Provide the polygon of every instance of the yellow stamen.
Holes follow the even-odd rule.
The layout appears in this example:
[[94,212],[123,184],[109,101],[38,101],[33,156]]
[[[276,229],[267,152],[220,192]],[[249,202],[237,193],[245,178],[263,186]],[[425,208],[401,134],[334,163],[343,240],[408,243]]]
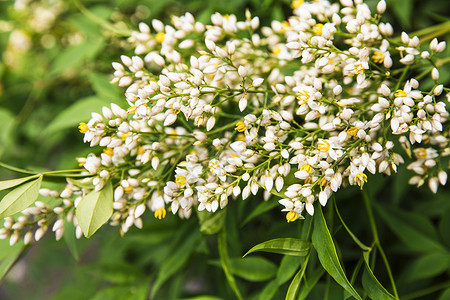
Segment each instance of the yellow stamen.
[[322,34],[323,24],[319,23],[317,24],[313,27],[313,31],[316,35],[320,35]]
[[155,40],[159,43],[162,43],[163,42],[165,38],[165,34],[162,32],[158,32],[155,36]]
[[378,64],[381,63],[383,63],[384,59],[384,56],[382,52],[377,51],[376,50],[372,56],[373,61]]
[[112,157],[114,155],[114,151],[113,148],[106,148],[103,150],[103,154],[104,153],[107,155]]
[[360,172],[361,173],[357,173],[357,175],[355,177],[356,182],[361,189],[363,188],[364,183],[368,182],[367,181],[367,177],[364,173]]
[[176,184],[181,185],[179,186],[183,186],[187,181],[187,179],[183,176],[179,175],[181,176],[176,177],[176,181],[175,179]]
[[357,132],[358,134],[359,129],[355,127],[351,127],[347,130],[347,134],[351,135],[349,136],[357,137]]
[[293,0],[291,4],[291,8],[294,9],[296,9],[300,7],[304,2],[304,0]]
[[86,162],[86,158],[82,157],[80,157],[76,158],[77,161],[79,166],[82,167]]
[[421,159],[425,159],[427,156],[427,152],[425,148],[418,148],[414,150],[414,152],[417,158]]
[[129,136],[129,132],[127,133],[123,133],[121,136],[121,138],[123,141]]
[[310,97],[309,93],[305,90],[299,92],[299,96],[297,96],[297,99],[301,100],[303,102],[299,102],[299,105],[303,105],[304,104],[308,102],[306,101],[308,101]]
[[277,45],[272,49],[272,53],[276,55],[279,55],[281,52],[281,47]]
[[125,193],[130,194],[132,191],[133,193],[133,188],[130,184],[128,187],[124,187],[123,189]]
[[400,90],[397,90],[394,94],[395,97],[406,97],[407,95],[405,91],[398,89]]
[[158,208],[155,212],[154,214],[155,218],[159,219],[160,220],[164,218],[165,218],[166,214],[166,212],[165,208]]
[[318,149],[322,152],[326,152],[328,151],[330,147],[330,143],[328,141],[324,140],[322,140],[318,145]]
[[286,219],[288,223],[294,221],[298,218],[298,216],[297,212],[293,211],[289,211],[286,215]]
[[235,129],[239,132],[244,132],[247,128],[245,123],[241,121],[236,123],[236,127]]
[[86,133],[89,129],[88,125],[86,123],[82,122],[81,122],[78,127],[81,134],[82,133]]
[[355,63],[353,70],[355,73],[356,74],[363,74],[364,72],[364,65],[363,67],[362,63]]
[[303,165],[301,168],[300,166],[300,170],[304,170],[309,173],[311,173],[313,169],[313,167],[311,165],[307,164]]
[[136,106],[131,106],[127,111],[128,114],[134,114],[136,112],[137,108]]
[[140,147],[139,145],[137,154],[139,155],[143,155],[145,153],[145,149],[141,146]]
[[320,186],[323,187],[324,187],[328,186],[329,182],[329,181],[324,178],[322,178],[320,182]]
[[245,141],[246,139],[245,140],[245,135],[241,133],[239,133],[236,138],[237,141]]

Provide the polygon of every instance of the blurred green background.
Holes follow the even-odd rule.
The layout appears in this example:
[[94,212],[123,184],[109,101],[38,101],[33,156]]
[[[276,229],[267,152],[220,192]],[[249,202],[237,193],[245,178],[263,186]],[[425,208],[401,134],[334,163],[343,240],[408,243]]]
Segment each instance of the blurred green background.
[[[200,21],[207,22],[213,12],[235,14],[243,20],[246,7],[266,25],[272,20],[282,20],[290,15],[290,0],[238,0],[216,1],[192,0],[120,0],[108,1],[18,0],[0,2],[0,160],[16,166],[36,170],[70,168],[76,167],[75,157],[84,156],[90,151],[77,129],[78,122],[89,120],[91,113],[112,102],[124,104],[123,89],[109,84],[112,72],[111,62],[118,61],[121,54],[132,55],[132,50],[123,34],[137,28],[139,22],[150,22],[154,17],[168,22],[170,16],[190,12]],[[133,230],[123,239],[115,228],[103,228],[92,239],[76,241],[71,238],[56,243],[51,233],[41,242],[25,251],[0,286],[0,299],[147,299],[150,282],[162,285],[155,299],[176,299],[198,294],[222,295],[203,299],[229,299],[233,298],[222,270],[216,266],[218,257],[214,237],[200,235],[196,217],[184,222],[170,216],[161,223],[148,216],[144,230]],[[293,271],[286,267],[295,263],[286,258],[270,255],[252,258],[244,265],[240,265],[238,258],[253,245],[270,238],[297,236],[303,225],[292,226],[285,224],[278,208],[246,223],[241,205],[252,211],[256,205],[248,202],[232,203],[227,217],[229,254],[236,259],[236,268],[242,271],[239,286],[257,300],[261,291],[278,299],[284,298],[287,286],[282,276],[288,277]],[[450,193],[447,189],[433,196],[426,190],[419,191],[407,185],[408,174],[402,169],[392,182],[380,176],[369,178],[369,191],[380,200],[380,206],[389,203],[393,210],[388,213],[407,224],[412,220],[419,225],[412,237],[434,235],[448,250],[450,222]],[[411,299],[450,299],[450,290],[442,294],[443,287],[450,284],[448,270],[450,259],[432,253],[410,250],[398,236],[402,234],[389,228],[399,227],[378,216],[383,241],[389,253],[402,295],[437,286],[436,292],[424,296],[414,295]],[[391,21],[398,35],[403,30],[411,32],[449,20],[450,8],[446,0],[396,0],[388,2],[387,20]],[[359,192],[351,189],[339,194],[338,199],[346,199],[340,210],[343,216],[362,237],[370,232],[358,210]],[[339,289],[327,278],[319,284],[308,299],[324,299],[324,292]],[[355,264],[354,249],[344,241],[342,252],[349,256],[343,258],[351,266]],[[19,251],[2,242],[0,246],[0,259]],[[441,82],[450,83],[450,69],[448,65],[441,70]],[[0,179],[18,176],[1,169]],[[342,293],[328,292],[329,299],[342,299]],[[13,262],[4,259],[0,265],[0,271],[9,267]],[[443,268],[428,268],[448,259]],[[285,275],[276,270],[281,262]],[[367,1],[373,9],[378,1]],[[442,57],[450,57],[449,46]],[[279,280],[279,289],[273,278]]]

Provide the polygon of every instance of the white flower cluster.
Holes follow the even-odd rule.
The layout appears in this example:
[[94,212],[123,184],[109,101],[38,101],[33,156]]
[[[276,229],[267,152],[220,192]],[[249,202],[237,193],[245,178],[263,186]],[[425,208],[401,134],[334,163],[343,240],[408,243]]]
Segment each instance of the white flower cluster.
[[[141,24],[128,40],[135,45],[136,56],[121,56],[122,63],[112,63],[115,70],[113,82],[126,88],[127,109],[112,104],[111,109],[104,107],[103,114],[93,113],[90,122],[79,124],[86,143],[103,147],[103,153],[78,160],[90,174],[95,190],[100,190],[109,179],[114,184],[114,212],[111,223],[125,232],[132,226],[142,227],[141,216],[148,206],[158,219],[165,217],[167,209],[183,218],[189,217],[194,209],[213,212],[226,206],[231,196],[246,199],[262,190],[266,201],[273,195],[279,197],[288,222],[301,218],[304,210],[312,216],[316,199],[322,205],[344,185],[357,185],[362,189],[368,178],[366,173],[391,175],[404,160],[402,153],[406,153],[412,163],[407,167],[417,174],[411,178],[411,183],[420,185],[427,180],[432,191],[436,192],[439,183],[446,184],[448,167],[444,158],[450,154],[448,116],[445,95],[450,90],[440,85],[435,55],[445,49],[445,42],[431,41],[428,52],[421,50],[418,38],[402,33],[401,40],[394,39],[392,25],[380,21],[387,4],[382,0],[377,5],[378,14],[372,15],[367,5],[361,1],[342,0],[341,5],[320,0],[312,2],[293,1],[294,15],[284,22],[273,21],[270,27],[260,27],[259,19],[247,13],[246,21],[238,21],[234,15],[215,14],[211,17],[212,25],[200,24],[188,13],[181,17],[173,17],[171,26],[154,19],[151,25]],[[419,85],[427,79],[432,89],[421,90]],[[60,198],[71,199],[70,193],[63,192]]]

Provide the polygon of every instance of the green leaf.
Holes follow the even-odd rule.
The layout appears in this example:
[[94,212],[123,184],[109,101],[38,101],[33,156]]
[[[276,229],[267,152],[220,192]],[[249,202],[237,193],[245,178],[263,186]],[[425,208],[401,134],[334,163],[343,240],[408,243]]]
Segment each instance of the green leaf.
[[324,268],[319,268],[314,271],[314,273],[309,276],[306,280],[304,285],[301,289],[298,298],[298,300],[305,300],[311,291],[318,282],[325,272]]
[[112,85],[110,82],[110,76],[104,74],[92,72],[87,75],[91,83],[94,90],[99,98],[106,99],[111,102],[119,102],[123,101],[123,93],[120,88],[116,85]]
[[439,298],[439,300],[450,300],[450,288],[447,289],[443,292]]
[[223,300],[225,299],[221,298],[215,296],[205,295],[201,295],[199,296],[187,298],[183,298],[179,300]]
[[95,39],[89,39],[82,43],[71,46],[65,49],[56,57],[55,61],[53,61],[52,66],[50,73],[51,76],[57,75],[69,69],[76,69],[82,66],[82,65],[86,59],[94,57],[103,47],[105,42],[104,39],[98,37]]
[[224,224],[225,216],[225,212],[224,210],[220,210],[219,212],[213,213],[206,211],[199,211],[197,212],[199,219],[200,227],[200,231],[204,234],[210,235],[211,234],[215,234],[219,232],[222,228]]
[[413,0],[393,0],[388,2],[388,6],[391,6],[394,12],[401,24],[403,28],[411,28],[410,23],[411,17],[413,10]]
[[337,256],[336,249],[329,231],[320,206],[319,205],[314,216],[314,227],[312,235],[312,243],[318,254],[319,260],[324,269],[335,279],[335,281],[351,294],[351,295],[357,299],[362,299],[348,280]]
[[364,289],[367,293],[370,298],[376,300],[386,300],[399,299],[392,295],[382,286],[373,273],[370,267],[369,262],[369,252],[365,252],[363,253],[365,264],[365,269],[362,278],[362,282]]
[[98,291],[90,300],[102,300],[106,299],[111,300],[143,300],[147,299],[148,289],[149,291],[149,285],[146,283],[135,286],[114,286],[105,288]]
[[0,108],[0,128],[3,128],[0,132],[0,155],[4,152],[11,143],[12,141],[12,131],[14,128],[15,118],[13,114],[7,110],[3,108]]
[[299,257],[295,256],[285,255],[282,260],[278,269],[276,279],[277,277],[278,284],[281,285],[289,280],[295,273],[299,267],[301,263],[301,259]]
[[450,208],[448,208],[442,216],[442,218],[440,222],[439,227],[440,234],[444,242],[447,246],[449,249],[450,247],[450,236],[449,232],[450,226]]
[[[244,259],[240,258],[233,258],[229,260],[230,266],[230,270],[233,275],[238,276],[249,281],[255,282],[268,280],[274,277],[278,268],[270,261],[262,257],[249,257]],[[220,261],[214,261],[213,264],[219,267],[221,267]]]
[[309,258],[309,254],[305,259],[301,268],[292,281],[288,289],[285,300],[292,300],[296,299],[296,297],[301,281],[304,277]]
[[38,174],[36,175],[34,175],[22,178],[15,179],[3,181],[0,181],[0,191],[3,190],[19,185],[25,182],[38,177],[41,176]]
[[402,242],[408,246],[408,248],[414,251],[429,252],[441,252],[445,251],[445,247],[438,242],[438,236],[434,227],[428,219],[418,213],[406,212],[384,206],[382,207],[378,205],[374,204],[379,214],[390,228],[398,237]]
[[93,177],[87,177],[88,180],[84,180],[87,178],[81,179],[68,178],[67,180],[76,186],[80,188],[83,188],[91,190],[94,189],[94,186],[92,182]]
[[424,279],[431,278],[440,274],[449,269],[450,265],[450,253],[432,253],[425,255],[414,261],[410,264],[407,270],[406,277],[411,281]]
[[44,131],[47,135],[63,129],[71,128],[75,129],[78,125],[80,121],[85,121],[91,119],[91,113],[97,111],[101,111],[102,107],[110,104],[110,102],[101,99],[95,96],[90,96],[79,100],[57,115]]
[[24,249],[25,247],[22,242],[20,242],[12,246],[9,245],[9,241],[10,240],[6,239],[4,240],[0,240],[0,281],[1,281],[13,265]]
[[218,246],[220,258],[222,266],[222,268],[226,276],[228,282],[230,286],[239,300],[243,299],[239,290],[236,284],[236,282],[232,274],[231,270],[226,242],[226,236],[225,225],[222,230],[220,232],[218,236]]
[[261,300],[268,300],[272,299],[278,290],[279,288],[279,284],[277,280],[278,279],[276,279],[269,282],[260,293],[258,299]]
[[200,233],[196,231],[197,232],[192,233],[186,237],[184,243],[180,244],[176,251],[174,252],[163,262],[158,274],[157,278],[153,286],[151,294],[152,294],[152,300],[160,288],[164,282],[165,282],[173,275],[178,272],[181,268],[186,266],[186,262],[191,254],[194,252],[199,243],[201,237]]
[[23,210],[35,202],[39,194],[39,189],[41,185],[43,176],[39,175],[38,179],[30,182],[27,182],[19,186],[10,192],[1,200],[0,205],[0,218],[4,218],[15,214]]
[[261,243],[251,248],[243,257],[244,257],[251,253],[258,251],[268,252],[282,254],[287,255],[300,256],[304,256],[308,254],[311,247],[311,243],[300,239],[292,238],[278,238]]
[[77,240],[75,236],[75,227],[73,223],[74,222],[64,222],[64,233],[63,237],[66,244],[75,260],[79,261],[79,254],[77,244]]
[[91,237],[99,228],[109,220],[113,212],[113,190],[111,181],[108,181],[101,191],[92,191],[81,199],[76,209],[76,216],[80,227],[84,234],[87,238]]

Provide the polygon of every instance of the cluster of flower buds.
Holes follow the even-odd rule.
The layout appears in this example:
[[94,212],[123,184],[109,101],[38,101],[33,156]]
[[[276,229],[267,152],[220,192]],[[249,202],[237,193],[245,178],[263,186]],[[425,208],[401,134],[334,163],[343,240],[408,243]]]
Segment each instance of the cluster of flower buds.
[[[112,63],[115,70],[113,82],[126,89],[127,108],[112,104],[111,109],[104,107],[101,115],[94,112],[89,123],[81,123],[79,128],[90,145],[104,147],[101,154],[78,159],[88,172],[87,179],[98,192],[109,180],[114,186],[114,211],[110,222],[125,232],[132,226],[142,227],[141,216],[148,207],[157,218],[164,218],[167,209],[183,218],[189,217],[193,210],[214,212],[225,207],[230,197],[244,200],[262,191],[263,197],[253,201],[279,201],[289,223],[302,217],[305,211],[312,216],[316,200],[322,205],[344,185],[357,185],[362,189],[370,173],[393,174],[406,159],[410,162],[408,168],[416,173],[410,183],[420,185],[427,180],[432,191],[436,192],[438,184],[446,185],[449,149],[448,113],[445,107],[447,89],[440,84],[436,54],[444,50],[446,42],[431,41],[428,51],[421,50],[418,38],[402,32],[401,39],[392,38],[393,30],[391,24],[380,22],[387,3],[381,0],[374,16],[362,0],[342,0],[340,5],[321,0],[311,2],[293,1],[294,15],[284,22],[273,21],[270,27],[260,27],[259,19],[247,12],[245,21],[238,21],[234,15],[215,14],[211,17],[212,25],[200,24],[188,13],[181,17],[173,17],[171,26],[154,19],[151,25],[141,24],[128,40],[135,45],[136,56],[121,56],[122,63]],[[65,193],[64,200],[77,202],[74,196]]]

